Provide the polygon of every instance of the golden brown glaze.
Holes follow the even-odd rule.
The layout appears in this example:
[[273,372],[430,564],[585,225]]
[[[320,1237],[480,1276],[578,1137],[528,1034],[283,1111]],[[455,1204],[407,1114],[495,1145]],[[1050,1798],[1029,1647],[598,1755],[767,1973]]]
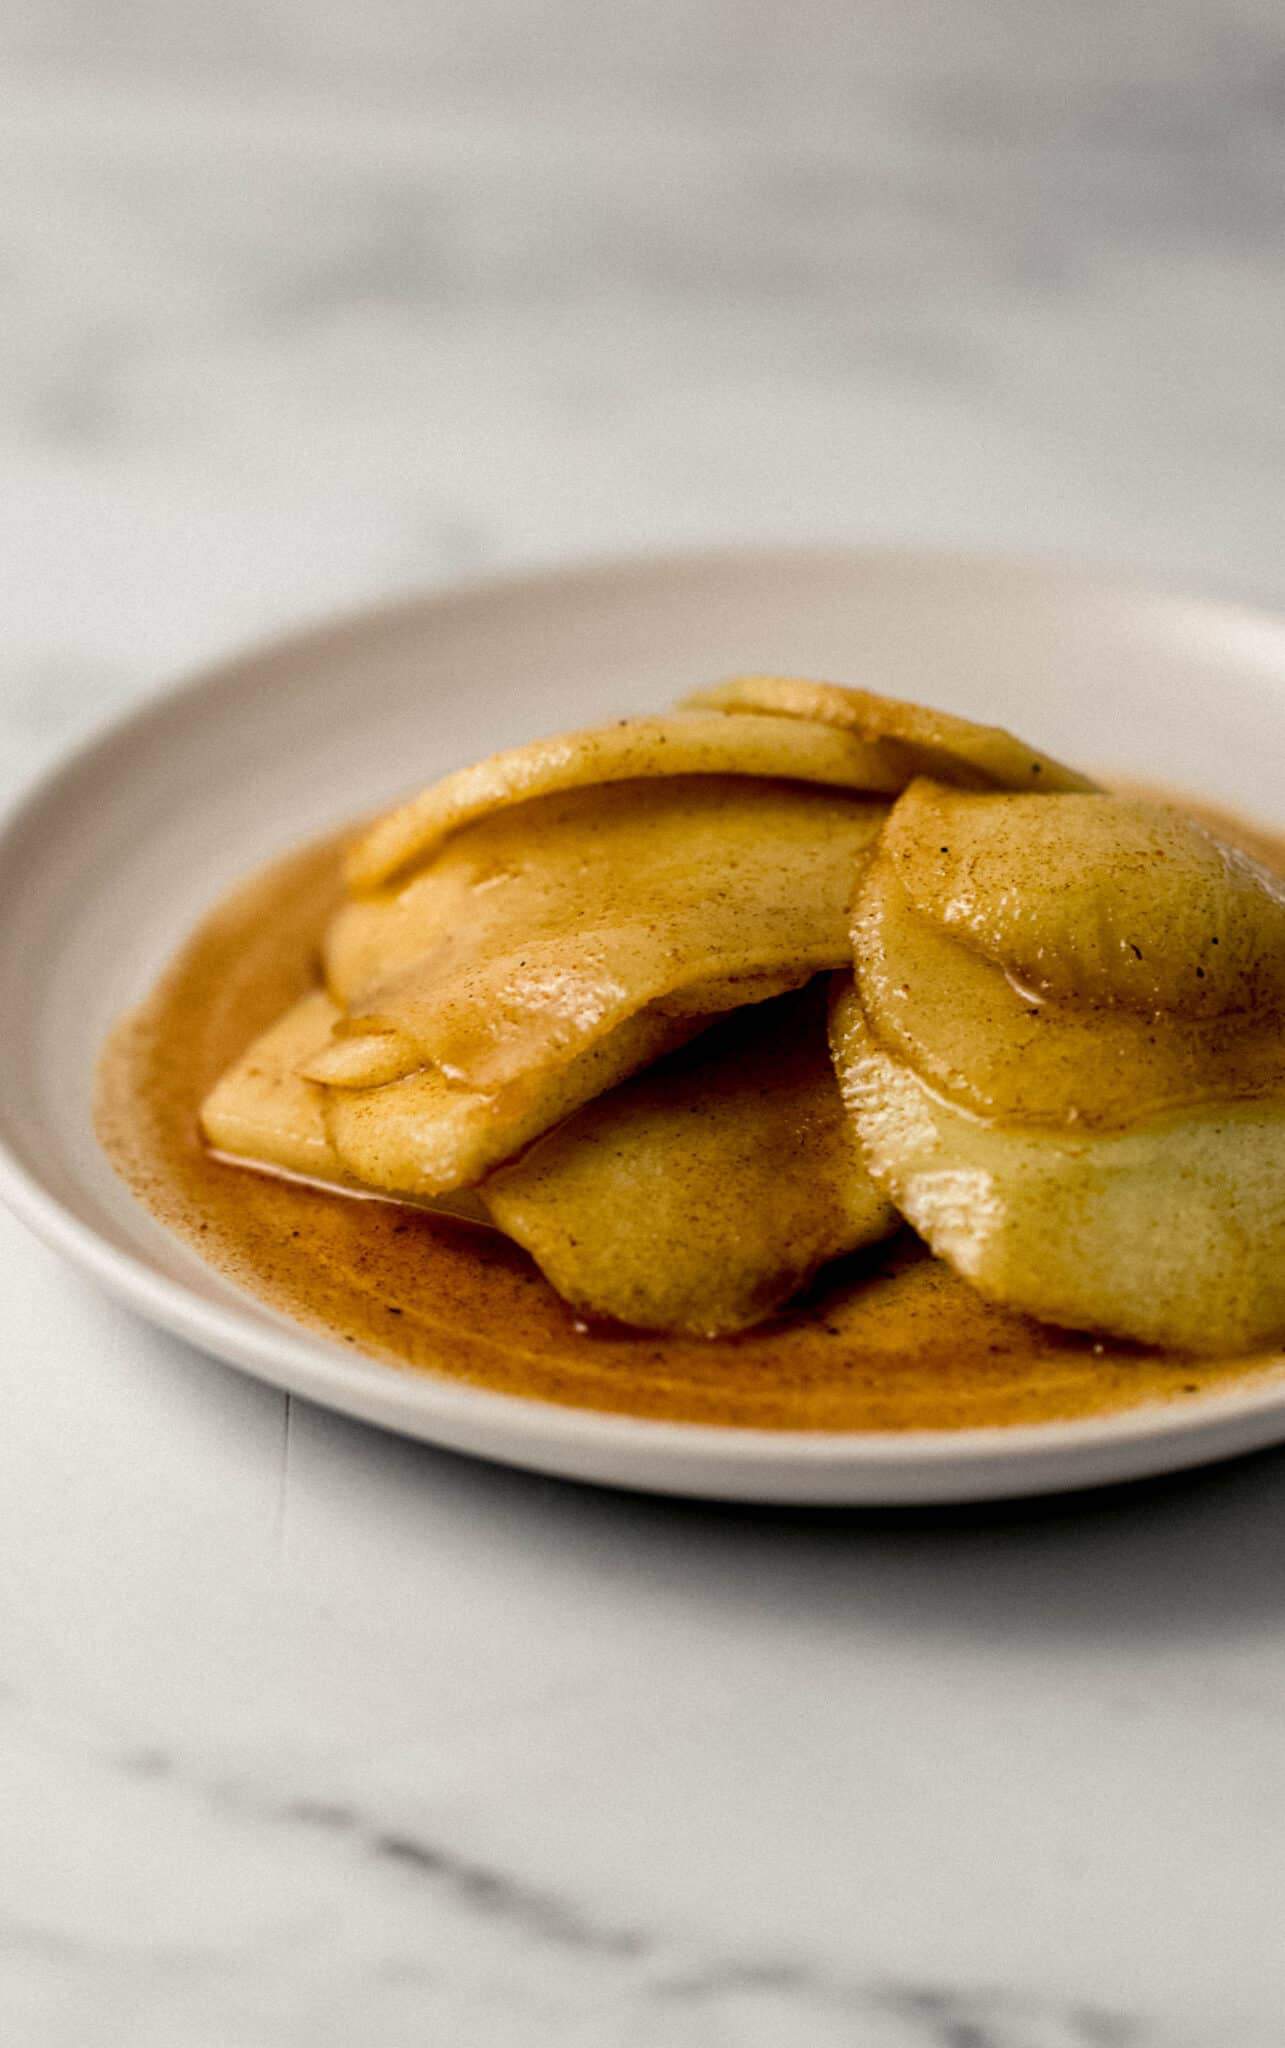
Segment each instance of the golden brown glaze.
[[[240,1285],[306,1325],[404,1368],[434,1371],[492,1389],[581,1407],[671,1420],[799,1430],[894,1431],[1040,1422],[1099,1414],[1157,1399],[1182,1399],[1280,1366],[1281,1360],[1192,1360],[1046,1328],[987,1304],[908,1238],[837,1264],[791,1311],[741,1336],[712,1341],[582,1326],[517,1248],[497,1234],[383,1203],[350,1199],[221,1164],[207,1156],[197,1134],[197,1107],[210,1086],[252,1039],[317,979],[320,935],[340,896],[340,842],[330,841],[291,856],[233,894],[194,934],[151,998],[114,1033],[101,1066],[97,1111],[99,1136],[118,1170],[151,1212]],[[1220,829],[1285,871],[1285,844],[1218,817]]]

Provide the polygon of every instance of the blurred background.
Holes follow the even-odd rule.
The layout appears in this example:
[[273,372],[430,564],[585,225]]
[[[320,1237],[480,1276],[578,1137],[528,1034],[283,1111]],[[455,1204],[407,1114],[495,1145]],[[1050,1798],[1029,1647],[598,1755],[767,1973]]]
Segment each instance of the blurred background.
[[1280,486],[1285,445],[1285,13],[1278,0],[790,0],[652,0],[644,9],[576,0],[119,0],[0,0],[0,771],[29,766],[133,694],[253,634],[415,584],[566,557],[759,538],[912,540],[1074,554],[1255,597],[1285,599]]

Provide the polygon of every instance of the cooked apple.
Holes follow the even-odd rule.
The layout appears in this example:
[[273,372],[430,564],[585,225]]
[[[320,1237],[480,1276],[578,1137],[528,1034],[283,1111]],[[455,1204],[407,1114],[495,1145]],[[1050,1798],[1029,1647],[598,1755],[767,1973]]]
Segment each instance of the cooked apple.
[[736,778],[681,778],[567,792],[495,813],[455,832],[422,877],[341,914],[326,952],[330,986],[348,1008],[331,1046],[307,1063],[307,1077],[335,1088],[373,1087],[431,1066],[454,1087],[488,1093],[528,1088],[648,1011],[679,1018],[705,1015],[769,996],[847,961],[848,908],[857,868],[877,833],[884,806],[866,799],[797,784]]
[[1285,1000],[1285,946],[1282,941],[1285,882],[1174,806],[1098,795],[1063,796],[1051,804],[1030,796],[966,797],[923,780],[907,791],[888,818],[882,844],[913,907],[928,920],[1047,997],[1063,996],[1082,1005],[1165,1012],[1197,1019],[1276,1006]]
[[716,712],[680,711],[655,717],[621,720],[609,726],[554,737],[504,752],[445,777],[378,821],[351,848],[347,869],[350,886],[360,892],[378,889],[426,860],[449,836],[478,819],[537,798],[583,788],[680,776],[776,778],[887,795],[905,785],[881,754],[854,733],[805,724],[788,731],[772,718],[744,718],[732,723]]
[[644,1011],[565,1063],[544,1065],[490,1091],[455,1084],[431,1065],[378,1087],[320,1089],[324,1130],[342,1168],[360,1183],[395,1196],[436,1196],[473,1187],[490,1170],[598,1094],[693,1037],[705,1020],[684,1020]]
[[560,1294],[583,1311],[650,1328],[713,1336],[748,1327],[781,1306],[827,1260],[888,1235],[897,1225],[896,1212],[870,1181],[846,1118],[826,1048],[823,984],[739,1014],[647,1073],[596,1099],[483,1185],[480,1196],[499,1226],[527,1248]]
[[[325,1038],[340,1013],[326,992],[319,989],[302,998],[248,1047],[207,1096],[199,1112],[202,1134],[214,1152],[237,1164],[335,1187],[350,1195],[377,1193],[483,1223],[487,1213],[465,1189],[431,1201],[436,1190],[427,1177],[381,1178],[352,1168],[331,1141],[327,1128],[326,1091],[302,1078],[298,1069]],[[468,1100],[452,1097],[438,1114],[448,1127],[455,1147],[478,1142],[468,1128]],[[421,1142],[432,1143],[431,1126]]]
[[853,735],[869,747],[893,781],[878,786],[901,788],[917,777],[927,775],[954,786],[1052,792],[1093,789],[1089,779],[1028,745],[1002,728],[981,725],[946,712],[861,689],[797,677],[747,674],[691,694],[684,702],[691,707],[757,717],[771,715],[828,727]]
[[843,1090],[871,1175],[936,1254],[989,1298],[1048,1321],[1199,1353],[1236,1354],[1280,1340],[1285,1322],[1285,1099],[1204,1107],[1123,1131],[1040,1130],[982,1122],[937,1095],[908,1067],[878,1046],[851,989],[835,1005],[832,1043]]
[[1045,1319],[1195,1350],[1235,1350],[1278,1338],[1285,1326],[1285,895],[1277,879],[1176,812],[1102,797],[971,796],[919,783],[900,801],[861,883],[854,921],[855,989],[836,1003],[831,1038],[840,1083],[873,1177],[936,1252],[986,1295]]
[[330,1030],[342,1013],[323,990],[304,996],[250,1045],[240,1059],[221,1077],[202,1104],[200,1116],[203,1135],[212,1148],[223,1155],[314,1179],[342,1182],[348,1177],[327,1136],[323,1114],[324,1090],[302,1078],[297,1069],[328,1040]]

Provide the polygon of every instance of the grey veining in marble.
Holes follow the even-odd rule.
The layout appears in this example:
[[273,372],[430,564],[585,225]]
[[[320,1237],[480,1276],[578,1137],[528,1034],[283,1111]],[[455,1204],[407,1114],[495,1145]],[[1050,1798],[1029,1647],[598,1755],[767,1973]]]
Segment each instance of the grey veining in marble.
[[[408,2044],[443,2026],[449,2039],[540,2044],[610,2039],[650,2048],[733,2042],[753,2048],[795,2040],[814,2048],[857,2042],[864,2048],[1203,2048],[1266,2048],[1284,2038],[1278,2027],[1223,2016],[1214,2030],[1072,1995],[1017,1992],[996,1984],[897,1977],[782,1944],[753,1949],[724,1944],[662,1912],[653,1926],[623,1922],[599,1903],[548,1887],[427,1833],[404,1830],[350,1802],[270,1792],[245,1780],[206,1778],[179,1758],[153,1749],[96,1757],[107,1778],[169,1787],[165,1807],[188,1805],[214,1822],[207,1845],[217,1850],[219,1827],[250,1836],[262,1861],[285,1873],[302,1856],[366,1917],[375,1941],[354,1958],[350,1932],[285,1921],[247,1945],[214,1938],[155,1941],[42,1925],[20,1913],[0,1918],[0,1980],[34,2011],[56,2010],[67,2039],[161,2041],[177,2025],[181,2040],[339,2044],[358,2038]],[[45,2004],[44,1985],[57,1985],[57,1999]]]
[[[379,1438],[221,1372],[98,1299],[0,1217],[0,2040],[29,2048],[1162,2048],[1278,2048],[1285,2043],[1285,1462],[1278,1456],[1108,1504],[929,1521],[754,1516],[613,1499],[502,1474]],[[0,777],[6,789],[130,699],[249,636],[427,580],[586,553],[813,535],[1062,551],[1283,601],[1281,480],[1285,457],[1285,18],[1276,0],[653,1],[521,0],[225,0],[8,0],[0,11]]]

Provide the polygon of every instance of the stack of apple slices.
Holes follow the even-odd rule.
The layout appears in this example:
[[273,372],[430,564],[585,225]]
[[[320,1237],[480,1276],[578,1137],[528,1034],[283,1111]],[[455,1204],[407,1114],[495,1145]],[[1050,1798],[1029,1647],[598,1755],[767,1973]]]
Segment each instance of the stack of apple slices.
[[984,1293],[1041,1316],[1176,1344],[1244,1344],[1285,1329],[1285,1170],[1271,1163],[1285,1097],[1285,904],[1279,883],[1177,815],[1119,801],[1003,732],[837,685],[755,676],[700,694],[679,711],[521,747],[449,777],[377,823],[349,852],[346,900],[323,941],[324,985],[277,1022],[216,1085],[201,1113],[206,1140],[222,1157],[362,1193],[480,1213],[523,1245],[576,1309],[647,1327],[717,1336],[750,1326],[782,1306],[824,1262],[911,1225]]

